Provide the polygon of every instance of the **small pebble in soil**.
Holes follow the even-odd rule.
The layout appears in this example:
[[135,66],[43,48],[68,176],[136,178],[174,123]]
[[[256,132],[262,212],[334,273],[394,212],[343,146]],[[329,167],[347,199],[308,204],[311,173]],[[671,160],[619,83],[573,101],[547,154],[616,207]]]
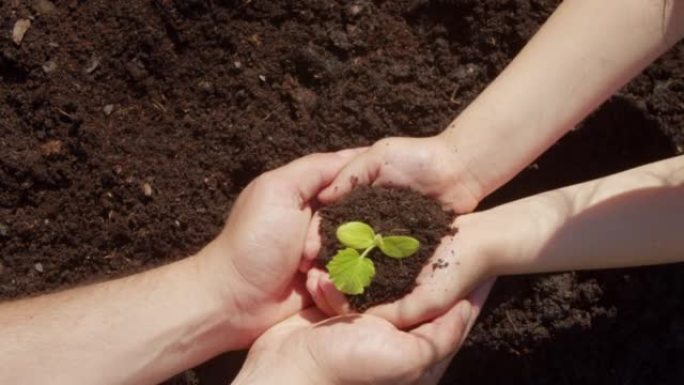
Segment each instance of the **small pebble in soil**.
[[54,13],[57,9],[57,7],[51,1],[47,0],[34,0],[32,6],[35,12],[36,12],[43,15],[49,15]]
[[18,19],[14,25],[12,33],[12,38],[13,42],[17,45],[21,44],[24,38],[26,33],[31,26],[31,21],[27,19]]
[[258,77],[262,82],[266,82],[267,78],[266,80],[266,76],[262,75],[259,75]]
[[61,153],[63,149],[63,142],[59,140],[51,140],[41,145],[40,148],[42,155],[47,156],[51,156],[56,155]]
[[356,16],[362,12],[363,8],[363,6],[359,4],[354,4],[349,7],[347,12],[349,16]]
[[242,63],[240,61],[236,61],[233,63],[235,68],[237,69],[241,69],[242,67]]
[[0,237],[7,237],[9,232],[9,227],[6,225],[2,223],[0,223]]
[[114,109],[114,105],[112,104],[108,104],[103,107],[103,111],[106,116],[110,116],[112,113]]
[[149,75],[143,63],[139,59],[134,59],[125,65],[126,70],[133,80],[138,81],[145,79]]
[[42,273],[44,272],[44,268],[43,264],[39,262],[34,264],[34,269],[40,273]]
[[99,57],[95,55],[93,55],[88,65],[84,70],[85,74],[90,74],[97,70],[99,67],[101,62]]
[[58,67],[57,63],[53,60],[48,60],[50,61],[45,62],[42,66],[43,71],[47,74],[49,74],[55,71]]
[[153,189],[151,185],[150,184],[146,182],[147,183],[144,183],[142,187],[143,193],[146,197],[151,197],[153,193]]
[[205,93],[209,94],[214,92],[214,85],[210,82],[205,80],[198,82],[198,88]]

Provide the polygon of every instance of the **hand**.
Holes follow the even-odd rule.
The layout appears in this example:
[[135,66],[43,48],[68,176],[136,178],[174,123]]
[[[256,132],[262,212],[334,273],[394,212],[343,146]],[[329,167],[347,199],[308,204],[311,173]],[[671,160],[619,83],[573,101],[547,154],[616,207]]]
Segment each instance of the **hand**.
[[472,212],[483,197],[483,190],[474,174],[470,172],[455,147],[449,145],[447,140],[441,136],[424,138],[389,138],[378,141],[367,151],[360,154],[345,166],[329,187],[318,196],[322,203],[332,203],[350,191],[357,185],[385,185],[409,187],[427,196],[435,198],[445,206],[459,213]]
[[341,169],[360,150],[347,150],[335,153],[309,155],[276,170],[267,172],[257,178],[246,187],[235,202],[225,227],[218,237],[197,255],[202,273],[201,279],[205,279],[212,293],[220,293],[227,310],[240,320],[231,329],[243,337],[241,345],[246,346],[262,332],[277,322],[295,313],[308,305],[310,300],[304,288],[304,277],[297,271],[312,216],[312,206],[319,191],[329,184]]
[[[446,207],[462,213],[469,212],[475,208],[484,191],[476,178],[468,170],[457,151],[449,146],[450,142],[440,136],[425,138],[392,138],[381,140],[349,162],[330,185],[318,197],[324,203],[332,203],[348,192],[357,184],[407,186],[438,200]],[[459,234],[444,239],[417,279],[417,286],[411,294],[396,302],[369,309],[368,313],[382,317],[401,328],[413,326],[438,316],[451,307],[478,283],[491,276],[489,269],[489,259],[484,251],[463,233],[461,223],[467,219],[461,215],[455,224],[459,230]],[[317,306],[328,315],[349,313],[350,309],[345,296],[336,290],[325,271],[315,268],[308,271],[307,287]],[[317,257],[320,247],[320,237],[318,233],[319,217],[312,222],[305,252],[305,261],[312,261]],[[436,270],[431,267],[440,260],[447,262],[448,266]],[[486,240],[491,238],[486,236],[477,238]]]
[[383,319],[367,315],[350,315],[324,320],[324,315],[314,308],[307,309],[270,329],[255,342],[240,373],[235,381],[235,385],[277,383],[284,385],[329,384],[436,384],[446,368],[451,357],[461,345],[475,321],[491,287],[491,282],[481,286],[466,300],[461,301],[441,317],[407,332],[402,331]]
[[[369,308],[365,313],[383,318],[400,328],[407,328],[430,320],[439,316],[455,305],[457,301],[463,298],[477,285],[495,275],[494,267],[506,252],[515,248],[515,244],[506,244],[502,237],[492,233],[492,227],[502,221],[486,212],[458,216],[453,225],[459,230],[455,235],[444,238],[417,278],[417,285],[412,292],[394,302]],[[344,294],[337,290],[326,272],[318,268],[314,268],[308,271],[307,288],[318,308],[328,315],[345,314],[352,312]],[[306,252],[307,258],[318,253],[320,246],[320,239],[314,242],[308,241],[308,245],[317,245]],[[433,263],[437,263],[441,267],[433,269]],[[512,243],[517,240],[507,237]],[[313,233],[309,237],[315,239]]]

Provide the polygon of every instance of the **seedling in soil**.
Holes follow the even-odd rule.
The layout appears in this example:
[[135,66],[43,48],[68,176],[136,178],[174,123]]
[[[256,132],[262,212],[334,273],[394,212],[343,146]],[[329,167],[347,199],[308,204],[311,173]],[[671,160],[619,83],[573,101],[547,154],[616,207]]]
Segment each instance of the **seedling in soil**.
[[375,267],[373,261],[367,257],[377,247],[385,256],[397,259],[402,259],[417,253],[421,243],[415,238],[408,236],[384,236],[377,234],[371,226],[362,222],[348,222],[339,226],[336,231],[336,235],[339,242],[347,248],[338,251],[331,261],[326,265],[330,278],[338,290],[346,294],[353,295],[362,294],[370,284],[375,274]]

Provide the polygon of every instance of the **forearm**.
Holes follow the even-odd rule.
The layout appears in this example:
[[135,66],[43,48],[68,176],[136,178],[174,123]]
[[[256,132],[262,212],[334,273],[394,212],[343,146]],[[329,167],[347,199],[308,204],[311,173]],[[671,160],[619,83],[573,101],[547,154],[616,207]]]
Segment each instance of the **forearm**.
[[156,383],[178,372],[201,362],[231,347],[239,336],[229,334],[232,325],[221,299],[204,286],[197,258],[190,258],[145,273],[117,280],[49,295],[0,305],[0,366],[8,370],[0,370],[0,383],[51,384],[131,384]]
[[488,242],[494,246],[488,250],[493,273],[499,275],[589,269],[613,268],[668,263],[684,261],[684,238],[681,231],[684,225],[684,155],[600,179],[544,193],[497,207],[487,211],[472,214],[473,218],[467,222],[486,230],[491,237]]
[[565,0],[528,44],[499,76],[448,128],[443,135],[467,164],[472,174],[479,180],[483,198],[509,180],[530,163],[601,103],[684,35],[684,1],[678,0]]

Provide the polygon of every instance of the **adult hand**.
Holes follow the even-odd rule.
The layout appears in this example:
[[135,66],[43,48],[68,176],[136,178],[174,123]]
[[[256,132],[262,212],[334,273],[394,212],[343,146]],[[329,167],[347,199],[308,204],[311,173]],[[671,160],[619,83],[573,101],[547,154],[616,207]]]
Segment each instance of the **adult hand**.
[[325,204],[334,202],[349,192],[357,185],[384,185],[409,187],[427,196],[435,198],[445,206],[459,213],[472,212],[483,197],[483,189],[475,175],[468,170],[467,163],[462,160],[457,149],[441,136],[425,138],[389,138],[378,141],[367,151],[360,154],[344,167],[328,188],[319,195],[319,199]]
[[255,342],[240,373],[234,383],[238,385],[271,383],[304,385],[309,384],[415,384],[436,384],[444,371],[452,354],[460,347],[477,317],[491,286],[489,282],[477,288],[468,299],[461,301],[439,318],[409,331],[402,331],[383,319],[368,315],[347,315],[325,320],[325,316],[316,309],[310,308],[286,320],[269,330]]
[[244,347],[270,326],[306,307],[310,300],[303,284],[303,278],[297,269],[299,265],[317,194],[330,183],[342,168],[359,150],[347,150],[336,153],[315,154],[304,157],[278,169],[264,173],[249,184],[235,202],[226,225],[221,234],[197,255],[202,279],[206,279],[211,291],[219,294],[232,318],[238,318],[231,329],[242,336],[240,345]]

